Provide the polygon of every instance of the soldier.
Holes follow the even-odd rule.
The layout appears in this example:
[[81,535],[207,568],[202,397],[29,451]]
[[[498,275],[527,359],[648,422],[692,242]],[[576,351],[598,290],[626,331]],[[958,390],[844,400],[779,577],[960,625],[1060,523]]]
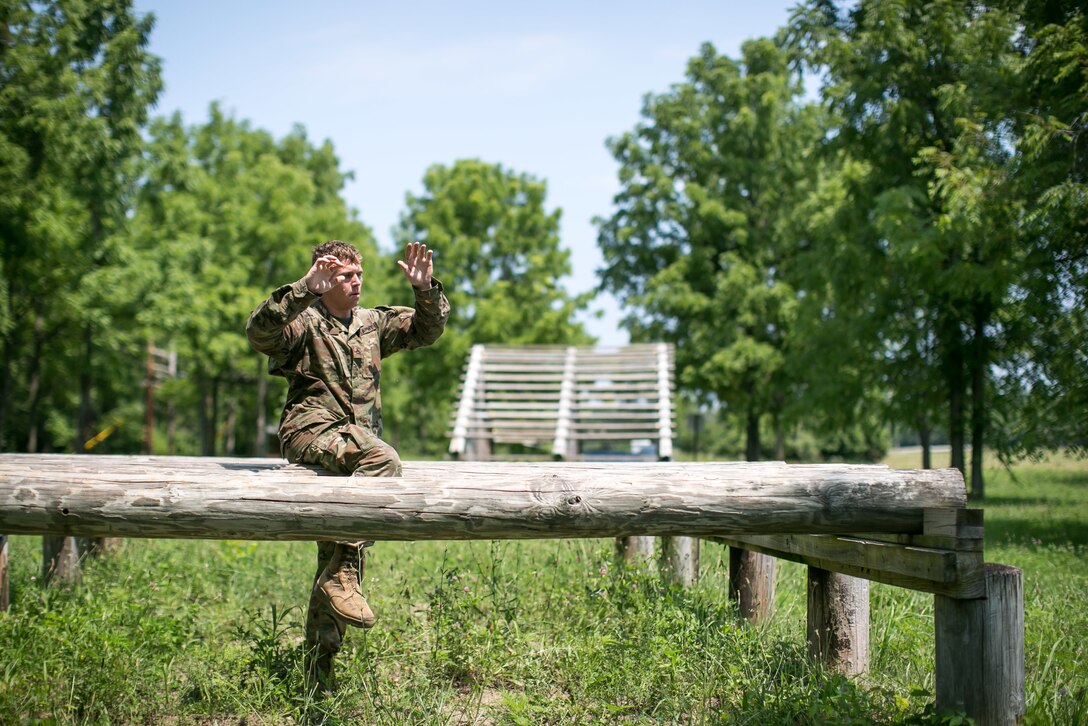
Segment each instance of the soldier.
[[[434,252],[418,242],[408,245],[398,265],[415,292],[415,307],[358,308],[363,272],[358,251],[352,245],[334,239],[313,248],[312,266],[304,278],[275,290],[250,316],[246,332],[252,348],[269,356],[269,372],[286,378],[289,385],[279,429],[282,455],[292,463],[316,464],[337,474],[356,476],[401,476],[401,464],[397,451],[381,440],[380,360],[400,350],[430,345],[440,337],[450,310],[440,282],[432,277]],[[318,542],[318,567],[313,584],[306,621],[307,673],[328,688],[334,687],[333,658],[340,648],[346,625],[372,628],[376,619],[361,591],[367,542]]]

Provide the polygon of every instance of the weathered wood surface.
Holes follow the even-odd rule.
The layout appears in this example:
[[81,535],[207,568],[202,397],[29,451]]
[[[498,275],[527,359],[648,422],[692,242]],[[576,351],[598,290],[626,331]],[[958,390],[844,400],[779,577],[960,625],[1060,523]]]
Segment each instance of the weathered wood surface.
[[919,591],[955,598],[976,598],[984,596],[985,590],[982,550],[964,551],[920,547],[849,536],[819,535],[729,535],[709,537],[712,541],[745,549],[831,571]]
[[78,539],[72,536],[44,536],[42,540],[42,564],[41,577],[43,582],[53,582],[70,585],[80,582],[82,578],[82,571],[80,547]]
[[869,595],[869,581],[813,567],[807,567],[807,638],[809,655],[813,659],[849,677],[860,675],[869,671],[869,628],[870,618]]
[[700,539],[692,537],[667,536],[661,538],[661,572],[666,581],[670,584],[685,588],[691,588],[699,578],[700,572],[699,548]]
[[980,726],[1011,726],[1020,722],[1026,710],[1023,585],[1022,570],[1002,564],[987,564],[985,568],[985,598],[961,600],[935,596],[935,658],[936,704],[939,712],[965,712]]
[[340,477],[273,459],[234,459],[3,454],[0,458],[0,531],[15,534],[282,540],[351,539],[411,540],[464,539],[511,539],[653,535],[709,536],[729,533],[922,532],[925,508],[963,508],[966,488],[957,470],[901,471],[879,466],[823,465],[788,465],[780,463],[589,463],[409,462],[402,478],[375,479]]
[[755,623],[768,622],[774,614],[776,585],[776,562],[775,557],[746,549],[729,547],[729,597],[737,602],[738,613],[742,618]]

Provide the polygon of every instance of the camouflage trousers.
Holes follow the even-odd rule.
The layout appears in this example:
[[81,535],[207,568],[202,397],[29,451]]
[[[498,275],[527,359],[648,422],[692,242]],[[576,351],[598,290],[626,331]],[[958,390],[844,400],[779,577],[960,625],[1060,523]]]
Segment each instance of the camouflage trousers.
[[[346,424],[323,434],[301,450],[294,449],[288,441],[284,446],[284,456],[291,462],[317,465],[329,471],[346,476],[402,476],[400,457],[393,448],[372,433],[354,424]],[[345,631],[344,625],[334,617],[312,587],[307,612],[305,631],[306,646],[320,672],[331,674],[333,658],[341,647]],[[330,561],[338,544],[354,547],[367,546],[371,542],[346,542],[342,543],[322,541],[317,543],[318,559],[314,585]]]

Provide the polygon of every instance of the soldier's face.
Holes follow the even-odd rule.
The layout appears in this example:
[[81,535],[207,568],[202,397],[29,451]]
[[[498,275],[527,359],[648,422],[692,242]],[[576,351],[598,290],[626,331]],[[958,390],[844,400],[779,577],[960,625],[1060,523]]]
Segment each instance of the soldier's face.
[[331,311],[339,313],[343,311],[349,311],[358,305],[361,291],[361,281],[362,269],[358,263],[347,263],[341,267],[335,279],[336,285],[333,289],[325,293],[322,297],[324,303]]

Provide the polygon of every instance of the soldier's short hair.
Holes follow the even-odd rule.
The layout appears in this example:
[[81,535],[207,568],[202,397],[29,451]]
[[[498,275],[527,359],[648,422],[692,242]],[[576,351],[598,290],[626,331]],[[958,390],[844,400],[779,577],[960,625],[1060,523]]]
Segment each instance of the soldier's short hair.
[[329,240],[314,247],[312,254],[312,258],[311,263],[315,262],[320,257],[331,254],[335,256],[343,263],[353,262],[361,265],[361,257],[357,249],[351,244],[338,240]]

